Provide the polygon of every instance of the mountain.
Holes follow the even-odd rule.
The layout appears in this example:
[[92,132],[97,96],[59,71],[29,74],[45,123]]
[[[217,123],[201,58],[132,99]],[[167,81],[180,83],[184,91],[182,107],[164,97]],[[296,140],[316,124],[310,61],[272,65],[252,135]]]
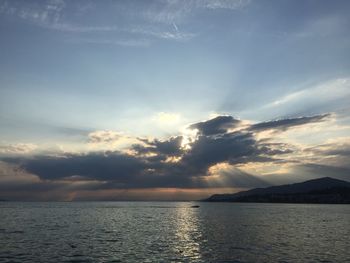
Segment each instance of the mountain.
[[340,180],[328,177],[325,177],[317,179],[311,180],[299,183],[263,188],[257,188],[233,194],[216,194],[202,201],[215,202],[256,202],[279,203],[327,203],[350,204],[350,182]]

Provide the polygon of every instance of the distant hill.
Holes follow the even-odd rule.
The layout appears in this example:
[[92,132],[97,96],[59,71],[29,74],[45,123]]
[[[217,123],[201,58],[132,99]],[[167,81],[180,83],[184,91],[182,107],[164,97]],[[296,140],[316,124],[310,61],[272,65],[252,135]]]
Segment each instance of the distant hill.
[[340,180],[328,177],[324,177],[317,179],[311,180],[299,183],[263,188],[258,188],[233,194],[216,194],[202,201],[215,202],[256,202],[279,203],[317,203],[340,204],[350,204],[350,182]]

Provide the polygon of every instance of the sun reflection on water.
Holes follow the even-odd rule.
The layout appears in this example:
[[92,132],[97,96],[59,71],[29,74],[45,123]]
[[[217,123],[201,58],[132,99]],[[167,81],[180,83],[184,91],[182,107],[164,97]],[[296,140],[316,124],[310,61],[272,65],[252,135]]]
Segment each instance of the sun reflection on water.
[[181,255],[181,258],[185,258],[190,259],[195,261],[199,261],[202,257],[200,249],[200,240],[202,239],[202,235],[201,231],[199,227],[198,210],[194,208],[181,207],[177,209],[176,216],[176,222],[175,237],[177,240],[175,247],[174,246],[175,253]]

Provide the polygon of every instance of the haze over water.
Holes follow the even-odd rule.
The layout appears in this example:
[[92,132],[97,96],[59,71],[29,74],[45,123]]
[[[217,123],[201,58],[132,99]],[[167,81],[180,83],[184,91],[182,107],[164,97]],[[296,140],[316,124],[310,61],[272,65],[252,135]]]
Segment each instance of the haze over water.
[[345,262],[349,259],[350,235],[349,221],[350,217],[350,205],[264,204],[200,203],[200,208],[191,208],[196,203],[186,202],[66,202],[44,203],[1,202],[0,207],[0,262]]

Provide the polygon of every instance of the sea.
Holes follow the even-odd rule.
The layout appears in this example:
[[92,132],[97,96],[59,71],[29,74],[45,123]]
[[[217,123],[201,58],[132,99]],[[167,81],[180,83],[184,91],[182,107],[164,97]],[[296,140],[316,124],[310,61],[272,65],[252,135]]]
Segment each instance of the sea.
[[294,262],[350,262],[350,205],[290,204],[225,203],[179,202],[0,202],[0,262]]

